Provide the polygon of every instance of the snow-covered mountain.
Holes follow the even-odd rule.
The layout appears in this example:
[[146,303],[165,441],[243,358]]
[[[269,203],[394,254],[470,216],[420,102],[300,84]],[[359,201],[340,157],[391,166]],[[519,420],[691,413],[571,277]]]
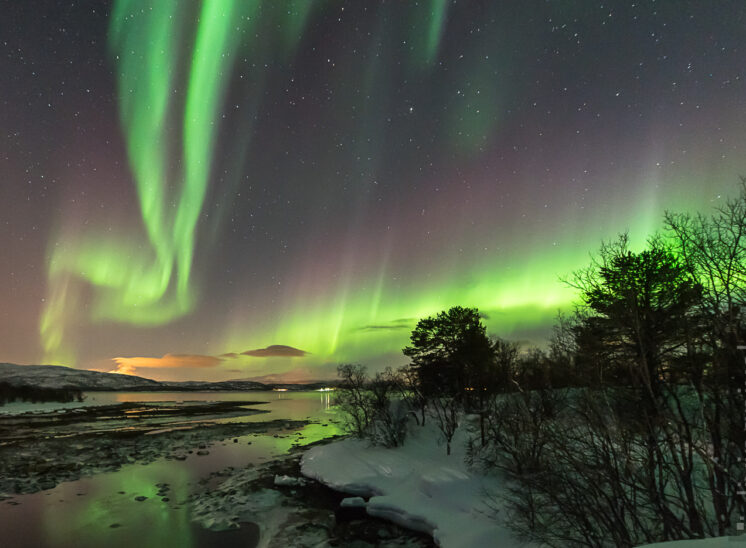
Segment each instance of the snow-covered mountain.
[[188,381],[178,382],[157,381],[137,376],[76,369],[60,366],[38,365],[19,365],[7,363],[0,363],[0,382],[7,382],[15,386],[31,386],[43,388],[64,388],[94,391],[162,391],[166,390],[177,391],[228,391],[269,390],[275,388],[282,388],[288,390],[312,390],[335,384],[335,382],[324,382],[295,384],[289,383],[269,384],[246,379],[215,382]]
[[19,365],[7,363],[0,363],[0,382],[7,382],[16,386],[32,386],[44,388],[67,388],[85,390],[136,390],[159,389],[160,383],[153,380],[135,376],[75,369],[61,366],[35,365]]

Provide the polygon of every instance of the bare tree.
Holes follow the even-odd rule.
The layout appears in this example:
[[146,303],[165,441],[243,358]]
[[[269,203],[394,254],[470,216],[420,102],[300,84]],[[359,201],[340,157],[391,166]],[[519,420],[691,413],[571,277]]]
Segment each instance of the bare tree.
[[365,436],[373,419],[374,411],[373,399],[367,385],[369,381],[365,366],[357,364],[340,364],[338,368],[338,376],[341,381],[335,394],[335,403],[343,413],[344,420],[343,425],[345,430],[360,438]]
[[744,469],[746,438],[742,417],[745,403],[742,389],[746,384],[743,353],[737,347],[746,344],[745,314],[746,310],[746,180],[742,176],[739,197],[729,199],[710,216],[667,212],[665,219],[668,232],[686,268],[702,285],[699,315],[704,329],[701,337],[690,344],[690,353],[700,358],[691,369],[688,381],[696,392],[701,410],[699,425],[705,434],[696,448],[707,464],[709,484],[718,521],[718,534],[725,534],[731,524],[731,516],[735,514],[746,515],[746,501],[738,493],[738,484],[744,481]]
[[739,199],[729,201],[711,217],[667,214],[668,237],[653,237],[644,251],[630,252],[625,234],[616,243],[604,244],[591,266],[577,273],[571,283],[580,291],[582,308],[570,325],[560,326],[547,360],[558,360],[587,377],[589,388],[571,389],[572,396],[562,412],[538,422],[530,400],[515,399],[493,415],[495,424],[490,430],[490,444],[502,451],[485,454],[512,477],[512,524],[520,533],[553,546],[633,546],[637,544],[727,534],[735,516],[745,514],[744,498],[737,495],[739,482],[743,482],[744,435],[743,360],[736,347],[745,340],[746,283],[746,183]]
[[419,380],[418,371],[411,364],[403,367],[398,370],[399,388],[401,396],[408,407],[417,424],[421,426],[425,426],[428,399]]
[[396,397],[400,393],[399,388],[401,381],[396,373],[391,368],[387,368],[382,372],[377,373],[368,385],[372,399],[372,416],[370,437],[374,444],[379,444],[390,448],[400,446],[406,439],[408,415],[404,404],[401,399]]
[[451,454],[451,443],[459,424],[459,418],[462,407],[459,401],[455,398],[451,396],[437,396],[430,399],[432,409],[436,418],[438,427],[443,437],[446,447],[447,456]]

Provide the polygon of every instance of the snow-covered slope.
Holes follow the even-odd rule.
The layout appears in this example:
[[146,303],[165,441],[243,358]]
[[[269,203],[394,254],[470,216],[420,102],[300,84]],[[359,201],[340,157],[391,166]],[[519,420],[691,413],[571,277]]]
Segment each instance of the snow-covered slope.
[[714,538],[698,539],[693,540],[673,541],[646,545],[638,548],[727,548],[737,548],[746,546],[746,537],[718,537]]
[[108,391],[132,390],[139,391],[230,391],[269,390],[273,388],[282,388],[288,390],[313,390],[329,386],[334,386],[335,382],[321,382],[314,384],[293,384],[269,385],[245,379],[211,382],[193,381],[171,382],[154,380],[137,376],[76,369],[60,366],[38,365],[19,365],[7,363],[0,363],[0,380],[18,386],[32,386],[44,388],[66,388],[93,391],[97,390]]
[[[468,470],[464,463],[464,429],[460,427],[453,442],[454,453],[447,457],[445,449],[438,441],[439,433],[432,425],[426,428],[413,427],[413,433],[403,447],[393,449],[371,446],[368,442],[351,438],[310,448],[301,460],[301,473],[339,491],[368,498],[367,502],[358,499],[348,501],[352,505],[364,507],[369,515],[390,520],[408,528],[431,534],[438,545],[445,548],[521,547],[536,546],[518,541],[506,525],[502,483],[499,477],[478,475]],[[746,546],[746,536],[728,538],[724,537],[652,544],[644,548],[720,548]]]
[[157,389],[160,383],[150,379],[129,375],[125,375],[82,370],[59,366],[29,365],[18,365],[6,363],[0,363],[0,381],[4,381],[17,386],[25,385],[46,388],[68,388],[86,390],[132,390]]
[[513,536],[504,523],[504,512],[499,511],[500,499],[485,495],[489,493],[500,496],[500,479],[471,473],[464,464],[463,439],[454,439],[452,455],[447,457],[445,447],[437,443],[438,433],[432,428],[416,428],[403,447],[392,449],[371,446],[365,441],[349,439],[308,449],[302,460],[302,473],[340,491],[356,495],[371,496],[365,508],[368,514],[393,521],[403,526],[431,534],[439,546],[456,548],[511,547],[528,546]]

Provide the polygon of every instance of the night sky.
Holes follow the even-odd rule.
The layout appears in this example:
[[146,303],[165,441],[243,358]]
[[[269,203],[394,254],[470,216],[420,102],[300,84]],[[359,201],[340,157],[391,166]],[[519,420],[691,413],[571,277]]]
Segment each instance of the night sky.
[[355,361],[377,368],[405,363],[401,351],[417,319],[455,305],[478,306],[492,335],[542,344],[559,309],[568,309],[574,295],[559,279],[585,264],[600,242],[628,229],[636,246],[659,227],[663,209],[707,211],[737,191],[738,176],[746,173],[746,3],[740,1],[484,1],[140,0],[63,2],[3,0],[0,9],[0,361],[53,364],[137,374],[159,379],[226,379],[290,373],[289,378],[331,377],[338,362]]

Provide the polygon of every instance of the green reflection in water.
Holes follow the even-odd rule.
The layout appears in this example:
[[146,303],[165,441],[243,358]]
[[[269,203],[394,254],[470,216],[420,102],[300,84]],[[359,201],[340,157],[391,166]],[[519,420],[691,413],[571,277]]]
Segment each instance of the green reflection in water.
[[[186,548],[194,546],[192,535],[193,527],[189,520],[187,508],[176,504],[186,499],[191,475],[187,467],[173,465],[167,461],[160,461],[146,466],[128,465],[118,472],[103,474],[76,482],[64,483],[54,490],[54,495],[45,499],[42,516],[44,536],[48,545],[105,546],[180,546]],[[170,490],[167,495],[169,502],[163,502],[156,495],[158,491],[157,483],[169,483]],[[147,500],[140,502],[133,500],[137,496],[147,496]]]
[[[210,454],[204,457],[192,455],[185,461],[159,460],[146,465],[128,464],[116,472],[104,473],[77,481],[64,483],[50,491],[33,495],[40,504],[40,536],[48,546],[81,548],[90,546],[179,547],[187,548],[210,545],[213,541],[195,538],[199,527],[190,521],[188,505],[183,504],[199,479],[229,466],[240,468],[249,464],[260,464],[289,451],[296,445],[305,445],[341,433],[334,421],[335,412],[331,405],[332,392],[281,393],[275,392],[238,393],[119,393],[105,394],[113,401],[249,400],[267,402],[268,414],[222,419],[216,422],[261,422],[278,419],[314,421],[299,428],[283,428],[239,437],[236,444],[229,439],[214,443],[209,448]],[[224,547],[232,542],[251,542],[251,531],[246,531],[245,537],[237,538],[216,532],[215,541]],[[159,483],[169,484],[168,503],[157,496]],[[138,496],[146,496],[147,500],[140,502],[134,500]],[[7,516],[0,513],[0,523]]]

